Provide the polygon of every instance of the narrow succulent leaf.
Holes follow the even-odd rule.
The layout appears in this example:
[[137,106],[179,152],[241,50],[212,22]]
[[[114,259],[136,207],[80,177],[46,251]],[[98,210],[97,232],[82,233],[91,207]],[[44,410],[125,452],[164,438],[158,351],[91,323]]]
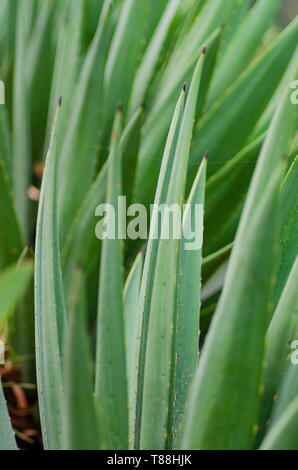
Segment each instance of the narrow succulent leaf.
[[185,76],[195,63],[195,59],[197,52],[210,35],[230,16],[234,8],[235,0],[228,2],[221,0],[212,0],[206,3],[179,47],[172,56],[170,62],[165,71],[155,104],[155,110],[159,112],[161,105],[171,93],[175,92]]
[[[166,140],[167,133],[175,106],[176,102],[176,98],[179,91],[179,82],[177,83],[168,97],[169,83],[165,88],[160,107],[154,106],[150,112],[143,128],[143,136],[141,144],[137,170],[136,189],[135,201],[139,203],[148,204],[152,203],[154,196],[154,192],[158,179],[163,148]],[[204,64],[200,86],[200,92],[197,105],[196,115],[200,115],[202,112],[211,77],[213,71],[214,61],[218,47],[221,30],[219,27],[210,36],[206,38],[205,44],[206,56]],[[183,77],[187,83],[191,80],[194,64],[194,56],[192,56],[191,63],[187,68],[184,75],[181,79],[180,86],[183,82]],[[180,71],[180,63],[172,74],[176,75],[178,69]],[[200,162],[197,162],[196,169],[198,168]],[[205,153],[207,146],[201,155]],[[194,173],[192,180],[196,177]],[[162,86],[160,84],[158,89]]]
[[259,121],[255,129],[250,137],[252,140],[261,133],[267,130],[280,101],[280,96],[283,89],[291,83],[291,79],[297,68],[298,54],[298,45],[295,51],[289,64],[281,80],[279,85]]
[[11,266],[1,273],[0,280],[0,321],[6,319],[8,314],[11,313],[15,306],[22,296],[27,288],[33,273],[33,268],[32,263],[28,262],[21,267]]
[[[159,244],[159,240],[149,236],[146,253],[140,292],[139,307],[140,322],[139,327],[137,356],[138,354],[138,366],[135,371],[133,379],[134,387],[134,400],[132,410],[135,414],[135,423],[136,421],[134,446],[137,450],[140,446],[140,438],[142,405],[144,381],[144,372],[148,331],[150,307],[154,276],[156,267],[156,261]],[[184,86],[177,103],[170,127],[162,161],[159,178],[156,190],[155,199],[154,203],[158,205],[166,203],[165,202],[170,182],[170,177],[173,165],[176,144],[178,137],[183,111],[185,95],[185,89]],[[154,233],[158,222],[157,215],[153,213],[150,222],[150,233]]]
[[[182,445],[185,449],[247,449],[251,448],[258,404],[260,380],[268,301],[270,286],[270,276],[272,269],[272,257],[275,240],[274,233],[268,236],[268,227],[272,227],[273,217],[276,213],[278,188],[280,180],[280,168],[271,180],[261,203],[249,217],[249,229],[244,233],[243,216],[241,221],[229,266],[223,291],[209,330],[195,378],[186,414]],[[263,267],[262,274],[258,273],[257,283],[254,265],[259,262],[260,253],[262,253]],[[257,303],[251,301],[252,294]],[[245,246],[245,252],[241,251]],[[266,244],[267,250],[263,249]]]
[[158,2],[150,2],[150,6],[148,20],[147,19],[148,24],[146,34],[144,38],[147,44],[148,43],[149,43],[151,38],[155,31],[166,8],[168,3],[171,0],[162,0]]
[[13,99],[13,134],[12,138],[13,148],[13,189],[18,217],[24,238],[27,242],[29,232],[28,217],[29,211],[27,194],[27,190],[29,186],[30,170],[30,152],[29,137],[28,90],[26,77],[25,60],[25,54],[29,31],[30,19],[30,10],[24,2],[18,0],[17,5],[17,30],[14,70]]
[[97,20],[103,7],[105,0],[88,0],[87,2],[83,1],[84,10],[83,15],[83,45],[88,46],[92,39],[95,33],[97,25]]
[[57,144],[56,124],[60,106],[59,105],[53,127],[52,138],[46,162],[40,197],[38,213],[35,258],[35,306],[36,328],[37,377],[41,422],[44,444],[47,449],[60,449],[62,444],[62,419],[61,408],[63,401],[62,372],[61,367],[62,342],[65,320],[65,315],[60,264],[60,256],[58,234],[57,211]]
[[124,304],[125,326],[125,337],[126,357],[127,371],[128,393],[129,421],[129,448],[132,449],[134,440],[135,425],[133,408],[134,398],[133,400],[134,388],[133,377],[138,365],[138,356],[137,352],[140,317],[138,308],[143,267],[143,249],[138,255],[132,267],[127,279],[124,290]]
[[138,130],[138,122],[141,115],[143,111],[143,106],[140,106],[132,116],[123,130],[120,141],[120,146],[123,152],[124,150],[130,146],[130,142],[134,136],[135,131]]
[[290,352],[287,357],[287,365],[274,398],[273,408],[268,421],[267,424],[270,429],[275,426],[275,425],[286,410],[292,401],[297,397],[298,393],[298,385],[297,362],[297,346],[298,330],[296,329],[294,342],[290,344]]
[[64,381],[63,426],[63,448],[67,450],[97,450],[100,446],[95,408],[93,398],[93,385],[92,368],[89,339],[87,330],[86,301],[86,294],[84,286],[85,277],[81,271],[76,271],[75,279],[72,287],[73,296],[70,303],[69,318],[69,323],[64,342],[64,355],[63,359]]
[[0,379],[0,450],[4,451],[7,450],[18,450],[15,439],[7,409],[6,401],[4,395],[2,387],[1,378]]
[[185,18],[184,18],[179,32],[179,36],[175,45],[175,49],[179,48],[184,39],[191,27],[194,21],[195,21],[207,0],[191,0],[187,3],[181,2],[179,11],[181,11],[185,14],[186,12]]
[[202,266],[203,268],[213,264],[214,260],[216,263],[218,260],[222,260],[222,257],[225,256],[230,253],[233,247],[234,243],[232,242],[232,243],[227,245],[221,249],[213,253],[202,259]]
[[[52,46],[53,36],[53,18],[56,5],[55,2],[41,2],[40,7],[37,12],[36,19],[33,24],[31,33],[25,44],[26,49],[25,76],[28,87],[28,104],[30,111],[30,129],[35,130],[32,132],[31,141],[32,153],[34,157],[39,155],[39,152],[43,145],[44,133],[46,125],[46,115],[40,112],[41,109],[46,109],[49,99],[49,91],[51,87],[51,73],[53,57],[53,50]],[[60,94],[56,99],[55,106],[59,98]],[[54,112],[52,118],[54,117]]]
[[204,66],[202,73],[201,81],[195,119],[198,121],[200,120],[205,109],[207,96],[209,89],[210,84],[216,65],[222,39],[223,29],[222,27],[216,30],[211,37],[206,43],[206,50],[208,46],[208,52],[205,59]]
[[[298,17],[267,47],[261,55],[257,57],[247,69],[221,97],[212,107],[199,124],[192,148],[188,179],[188,187],[193,179],[198,158],[208,147],[208,176],[214,174],[216,170],[222,166],[241,149],[263,112],[279,82],[287,66],[296,47],[298,31]],[[225,116],[224,121],[221,116]]]
[[74,93],[76,97],[72,111],[72,115],[67,128],[61,151],[61,157],[59,167],[59,203],[60,239],[63,247],[66,235],[71,225],[72,220],[80,206],[92,182],[96,169],[96,158],[98,153],[100,121],[102,108],[102,96],[104,57],[103,50],[105,46],[105,27],[111,1],[107,0],[100,18],[95,36],[91,44],[84,62]]
[[296,158],[298,154],[298,131],[295,136],[291,147],[289,159],[289,163],[292,164]]
[[[207,160],[205,156],[197,173],[183,216],[183,234],[181,240],[177,276],[177,287],[174,326],[174,336],[172,349],[171,394],[169,406],[168,439],[168,446],[177,448],[187,396],[197,367],[199,348],[200,287],[202,254],[203,232],[203,208],[205,196],[206,170]],[[189,227],[195,227],[195,239],[192,243],[194,247],[186,246],[191,242],[183,235],[189,232]],[[201,209],[202,218],[199,227],[196,222]]]
[[234,39],[234,38],[238,32],[241,25],[244,21],[251,6],[251,2],[248,0],[242,0],[237,3],[232,10],[232,12],[228,19],[224,22],[223,26],[224,28],[220,50],[218,60],[218,64],[220,60],[221,60],[230,44]]
[[[205,343],[186,412],[184,432],[182,443],[183,448],[192,449],[248,449],[252,447],[253,439],[253,430],[256,423],[260,394],[259,389],[261,381],[265,334],[269,313],[274,254],[279,225],[279,190],[284,170],[283,157],[288,145],[288,139],[280,138],[280,128],[289,110],[289,91],[285,90],[281,103],[272,123],[261,152],[250,187],[238,230],[227,273],[223,291]],[[258,269],[260,257],[262,261],[262,270]]]
[[105,202],[106,188],[107,181],[108,161],[101,170],[89,190],[76,216],[73,220],[72,224],[65,240],[61,255],[61,259],[63,270],[63,279],[65,292],[68,293],[75,266],[82,266],[86,272],[90,270],[90,266],[96,253],[99,253],[99,249],[100,243],[95,236],[94,229],[94,216],[96,207]]
[[134,72],[137,67],[143,41],[141,40],[145,37],[146,21],[148,17],[150,9],[150,0],[144,0],[140,3],[139,0],[123,0],[121,11],[112,40],[106,63],[105,74],[105,101],[106,123],[106,133],[109,133],[114,110],[118,102],[122,101],[124,116],[126,113],[129,94],[134,77]]
[[18,220],[16,213],[12,189],[11,170],[8,161],[11,157],[10,144],[10,138],[8,132],[8,124],[6,115],[4,105],[0,105],[0,198],[1,202],[0,207],[0,269],[9,264],[16,261],[22,249],[22,238]]
[[244,199],[251,179],[260,150],[265,138],[264,134],[243,148],[240,152],[209,178],[207,182],[206,193],[205,237],[204,252],[206,256],[232,241],[236,233],[237,227],[240,217]]
[[140,107],[133,115],[127,124],[122,134],[120,144],[122,151],[122,186],[123,194],[127,199],[127,205],[131,205],[134,194],[134,187],[139,150],[141,138],[143,119],[143,107]]
[[136,74],[132,88],[132,91],[129,106],[129,115],[132,115],[138,107],[142,105],[158,58],[169,29],[177,11],[180,1],[181,0],[170,0],[155,32],[145,52],[144,56]]
[[8,177],[12,180],[12,148],[10,130],[9,126],[9,122],[6,108],[5,104],[1,104],[0,111],[0,150],[1,158],[5,162],[1,165],[4,166]]
[[250,11],[246,18],[242,23],[221,59],[216,70],[213,81],[211,85],[207,106],[208,108],[220,98],[225,91],[238,77],[243,71],[254,55],[256,50],[259,45],[264,34],[276,14],[281,2],[280,0],[259,0]]
[[[19,302],[17,303],[13,313],[9,318],[8,327],[8,334],[7,341],[9,345],[10,355],[13,361],[21,361],[22,372],[24,379],[27,383],[36,383],[35,358],[35,336],[34,313],[34,279],[32,275]],[[32,251],[29,247],[25,247],[21,254],[17,264],[18,268],[24,269],[31,264],[33,268],[34,255]]]
[[[72,223],[64,244],[61,255],[63,271],[63,281],[67,298],[75,266],[79,266],[83,268],[86,274],[93,275],[93,271],[97,268],[100,249],[100,241],[95,237],[94,228],[94,216],[97,205],[105,203],[108,167],[108,160],[103,166],[91,186]],[[131,142],[137,140],[135,133],[138,133],[137,129],[140,124],[142,109],[138,109],[137,111],[129,121],[122,132],[119,145],[122,151],[122,160],[127,162],[132,157],[130,152],[126,150],[132,146]],[[123,178],[126,182],[125,174],[131,173],[130,166],[123,168]]]
[[279,384],[282,376],[287,366],[288,362],[287,358],[291,353],[289,347],[296,338],[298,327],[298,293],[297,289],[298,269],[298,256],[293,267],[269,326],[266,337],[266,352],[264,362],[263,394],[260,407],[259,418],[259,426],[258,439],[261,439],[264,434],[267,420],[269,420],[270,413],[273,406]]
[[[161,237],[158,248],[149,317],[148,334],[144,375],[144,382],[142,412],[141,449],[164,449],[167,436],[167,427],[170,373],[171,367],[171,350],[173,334],[173,326],[177,268],[178,262],[179,240],[170,236],[168,240]],[[181,124],[174,157],[173,166],[170,177],[171,181],[165,200],[168,208],[176,204],[180,210],[184,199],[185,181],[196,106],[205,54],[204,50],[195,69]]]
[[234,245],[234,243],[232,242],[219,250],[209,255],[202,260],[202,272],[203,282],[209,279],[213,272],[217,269],[220,264],[228,258]]
[[58,37],[55,61],[53,68],[52,86],[50,95],[44,153],[46,155],[51,135],[53,115],[55,114],[56,104],[61,95],[63,98],[63,108],[59,122],[59,131],[63,137],[65,134],[65,130],[71,99],[73,95],[78,73],[78,63],[81,50],[82,23],[83,17],[83,0],[70,0],[67,5],[66,11],[61,26],[61,30]]
[[[99,430],[101,438],[101,448],[108,449],[128,449],[128,411],[124,321],[122,291],[122,256],[121,241],[118,237],[118,230],[122,229],[122,221],[116,217],[115,224],[115,238],[107,238],[102,241],[98,305],[96,357],[95,403],[99,416]],[[121,187],[121,154],[119,143],[121,128],[121,113],[117,110],[111,144],[111,151],[109,159],[106,203],[112,207],[113,211],[117,211]],[[108,225],[114,215],[111,215],[106,218]]]
[[0,66],[0,72],[2,77],[7,76],[9,65],[10,58],[8,56],[9,52],[9,7],[8,2],[9,1],[5,0],[1,2],[0,9],[0,26],[1,30],[0,37],[0,51],[2,59]]
[[284,413],[273,427],[269,431],[261,445],[260,450],[298,450],[298,398],[297,396],[288,407]]
[[[298,222],[297,218],[298,208],[297,180],[298,176],[298,157],[297,155],[287,174],[282,187],[282,205],[281,224],[282,230],[280,240],[280,248],[276,268],[276,283],[274,287],[273,300],[274,305],[276,305],[279,299],[283,289],[286,283],[290,272],[298,253],[297,244]],[[293,108],[297,108],[297,106],[292,105]]]
[[221,291],[224,285],[225,280],[228,266],[228,259],[221,262],[216,268],[212,274],[207,280],[204,284],[201,291],[201,302],[205,302]]

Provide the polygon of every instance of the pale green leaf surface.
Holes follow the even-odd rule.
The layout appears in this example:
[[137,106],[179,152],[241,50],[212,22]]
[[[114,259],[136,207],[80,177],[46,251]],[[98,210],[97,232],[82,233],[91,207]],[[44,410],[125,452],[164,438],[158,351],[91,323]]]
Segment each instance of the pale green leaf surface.
[[[144,378],[141,437],[141,449],[163,449],[165,445],[167,422],[171,360],[171,349],[172,345],[176,278],[178,259],[179,241],[170,235],[169,239],[160,239],[158,248],[150,309]],[[176,203],[181,207],[184,199],[185,181],[196,106],[201,76],[204,60],[204,54],[202,53],[195,69],[192,81],[187,99],[178,137],[175,152],[172,171],[170,176],[171,182],[169,186],[166,198],[166,203],[169,207]]]
[[31,278],[33,273],[33,267],[31,262],[26,262],[22,267],[11,266],[1,273],[0,278],[0,322],[6,319],[8,314],[11,313],[17,303],[21,298],[29,284]]
[[272,428],[267,435],[261,445],[260,450],[298,450],[298,396],[297,396],[288,407],[284,413],[277,422]]
[[[283,156],[288,146],[288,131],[280,137],[280,127],[291,110],[288,90],[286,90],[264,143],[250,187],[238,230],[227,273],[223,291],[208,333],[194,382],[185,418],[184,434],[182,440],[183,449],[250,449],[253,441],[253,430],[256,423],[259,400],[259,388],[261,379],[265,333],[269,314],[274,252],[278,230],[278,215],[279,189],[284,171]],[[262,270],[258,265],[262,258]]]
[[58,137],[55,132],[56,116],[54,124],[50,147],[46,161],[39,203],[35,255],[35,300],[37,377],[41,423],[45,448],[50,449],[61,449],[62,443],[62,418],[61,409],[63,401],[62,372],[61,366],[62,342],[65,320],[65,314],[60,265],[60,255],[58,235],[57,206],[57,141]]
[[270,413],[276,399],[277,390],[283,374],[287,367],[288,357],[291,353],[290,345],[296,338],[298,330],[298,292],[297,288],[298,270],[298,256],[286,284],[269,326],[266,337],[266,352],[264,362],[263,394],[260,407],[259,418],[259,432],[258,437],[261,438],[265,430],[267,420],[270,420]]
[[87,330],[86,305],[86,294],[84,286],[85,278],[82,272],[77,270],[74,279],[72,287],[73,296],[70,303],[69,320],[69,327],[66,333],[64,343],[64,355],[63,359],[64,371],[64,389],[63,420],[64,427],[63,440],[63,448],[67,450],[99,450],[100,444],[97,426],[96,413],[93,398],[93,383],[92,368],[89,339]]
[[199,328],[200,306],[202,249],[199,245],[191,248],[186,246],[189,242],[185,236],[184,229],[188,231],[190,226],[195,232],[195,237],[199,237],[201,244],[203,240],[203,218],[198,226],[196,216],[196,205],[204,206],[205,196],[206,172],[207,159],[204,157],[199,169],[187,202],[188,206],[185,210],[183,216],[183,232],[181,241],[177,274],[177,287],[174,326],[174,338],[172,350],[172,365],[171,396],[169,420],[168,428],[169,436],[168,442],[173,442],[175,448],[177,448],[185,405],[190,386],[193,380],[197,365],[199,350]]
[[[116,234],[114,239],[108,238],[102,240],[98,302],[96,353],[95,404],[98,411],[99,419],[99,430],[101,438],[101,449],[128,449],[128,410],[127,387],[124,320],[122,290],[123,289],[122,256],[121,241],[118,237],[118,229],[123,228],[121,222],[116,215],[116,222],[115,226]],[[106,203],[111,205],[117,212],[118,202],[118,197],[121,193],[121,151],[119,145],[121,129],[121,113],[117,111],[113,130],[108,168]],[[106,220],[109,225],[111,219],[107,215]]]
[[125,325],[125,340],[127,372],[128,392],[129,420],[129,448],[133,448],[135,427],[133,407],[134,399],[133,400],[134,388],[134,384],[133,379],[135,371],[138,366],[138,356],[137,352],[138,340],[138,333],[140,329],[139,325],[141,320],[138,309],[139,303],[139,299],[143,268],[143,251],[138,254],[138,255],[131,269],[126,282],[124,290],[124,303]]

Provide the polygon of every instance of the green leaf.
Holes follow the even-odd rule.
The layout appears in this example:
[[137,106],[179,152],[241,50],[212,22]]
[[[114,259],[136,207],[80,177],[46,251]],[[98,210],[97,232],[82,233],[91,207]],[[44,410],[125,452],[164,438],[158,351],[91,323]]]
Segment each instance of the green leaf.
[[[121,221],[116,217],[115,230],[115,238],[106,238],[102,240],[98,305],[96,359],[95,404],[99,414],[99,427],[102,449],[128,449],[128,412],[125,346],[125,337],[123,311],[122,286],[122,256],[121,241],[118,237],[118,229],[122,229]],[[116,115],[111,144],[111,151],[109,159],[106,204],[110,205],[114,211],[117,211],[121,185],[121,154],[119,143],[121,128],[121,114],[118,110]],[[106,215],[105,221],[109,225],[113,216]]]
[[28,98],[28,89],[26,77],[25,60],[25,52],[30,28],[31,14],[30,7],[22,1],[18,0],[17,5],[17,22],[16,45],[14,69],[13,98],[13,133],[12,137],[13,149],[13,189],[15,200],[16,209],[23,236],[27,242],[29,233],[28,214],[29,216],[29,200],[27,196],[27,192],[30,180],[30,168],[31,164],[30,155],[30,146]]
[[206,3],[198,16],[185,36],[182,42],[172,55],[171,59],[163,75],[162,82],[155,101],[154,107],[155,115],[160,111],[163,104],[172,93],[176,93],[177,88],[194,65],[196,60],[197,52],[203,45],[204,41],[224,22],[229,18],[233,10],[237,0],[233,0],[228,3],[224,0],[211,0]]
[[93,398],[93,378],[92,376],[90,346],[87,330],[86,313],[86,294],[84,286],[85,277],[81,271],[76,271],[72,288],[73,295],[71,302],[69,313],[69,326],[66,333],[64,343],[64,356],[63,360],[64,378],[64,393],[63,420],[64,424],[63,443],[63,448],[67,450],[94,450],[99,449],[100,444],[97,427],[96,415]]
[[[87,2],[83,1],[84,8],[83,19],[83,33],[84,45],[87,45],[91,42],[92,38],[95,33],[97,25],[97,19],[99,16],[101,11],[105,0],[88,0]],[[72,0],[70,0],[70,3],[73,3]]]
[[55,115],[56,105],[60,96],[63,96],[63,109],[59,121],[59,133],[64,136],[70,113],[71,105],[78,73],[78,68],[81,49],[81,43],[83,15],[83,0],[71,0],[66,3],[65,11],[57,43],[55,62],[53,68],[53,73],[52,84],[49,103],[44,153],[46,155],[51,135],[53,115]]
[[[275,396],[274,397],[274,401],[272,411],[269,418],[269,429],[275,426],[275,425],[286,410],[292,401],[297,397],[298,393],[298,387],[297,360],[297,328],[294,335],[295,339],[294,342],[290,344],[290,352],[287,357],[287,364],[285,367],[285,369]],[[293,358],[295,360],[292,362]]]
[[0,450],[18,450],[16,443],[14,434],[11,425],[10,419],[8,414],[7,407],[2,387],[1,378],[0,379]]
[[[283,183],[282,190],[282,205],[281,224],[282,230],[280,240],[280,246],[278,259],[276,265],[276,283],[274,289],[273,300],[274,306],[278,301],[286,283],[290,272],[298,253],[297,246],[298,220],[297,216],[298,210],[297,177],[298,179],[298,157],[297,155],[289,170]],[[293,109],[298,106],[292,105]]]
[[298,267],[298,257],[297,257],[277,307],[270,323],[266,337],[267,348],[264,363],[263,393],[260,407],[259,426],[258,438],[261,439],[264,434],[267,420],[269,419],[270,413],[276,399],[276,395],[281,378],[287,366],[288,360],[288,356],[290,353],[289,346],[296,337],[298,329],[298,293],[297,289]]
[[23,265],[24,266],[18,267],[14,265],[8,268],[3,272],[1,273],[0,280],[0,322],[7,318],[7,315],[12,312],[12,311],[26,290],[28,286],[33,273],[33,267],[31,262],[28,262]]
[[213,252],[218,250],[233,240],[236,232],[244,201],[260,150],[266,136],[263,134],[241,150],[237,155],[230,160],[207,180],[206,193],[205,237],[204,250],[204,254],[208,255]]
[[[43,145],[44,135],[46,124],[46,113],[41,113],[40,109],[46,109],[48,104],[51,85],[52,64],[54,56],[53,48],[52,48],[54,24],[54,14],[56,7],[56,2],[41,2],[40,7],[36,13],[36,19],[33,24],[32,31],[24,46],[26,52],[24,65],[26,82],[28,85],[28,107],[30,114],[30,124],[29,126],[32,131],[31,140],[32,154],[34,158],[39,157],[39,152]],[[59,98],[60,94],[56,99],[55,106]]]
[[[143,47],[143,39],[145,39],[146,23],[150,10],[150,0],[144,0],[140,3],[139,0],[124,0],[121,4],[122,6],[118,21],[112,38],[106,63],[105,72],[105,134],[103,144],[105,147],[105,142],[110,133],[110,129],[113,117],[114,110],[120,100],[122,104],[124,116],[126,115],[129,95],[134,77],[134,74],[139,60],[139,56]],[[133,112],[137,111],[134,108]]]
[[[179,240],[170,236],[169,239],[160,237],[157,254],[150,309],[144,376],[144,382],[142,412],[142,421],[140,445],[142,449],[164,449],[167,429],[169,390],[171,363],[171,354],[175,301],[176,277],[178,262]],[[184,199],[185,181],[197,99],[204,59],[204,53],[202,53],[194,73],[182,120],[176,147],[172,170],[170,176],[171,184],[169,185],[165,201],[168,208],[177,205],[181,208]]]
[[180,0],[170,0],[157,28],[145,52],[144,56],[136,74],[132,88],[132,91],[129,106],[129,115],[131,115],[135,112],[137,108],[143,104],[143,101],[155,68],[156,63],[172,22],[175,16]]
[[251,6],[251,2],[248,0],[240,0],[235,6],[234,2],[234,7],[229,17],[223,24],[224,32],[223,30],[221,46],[218,59],[218,64],[222,58],[230,44],[234,39],[234,38],[238,32],[241,25],[245,20],[247,14]]
[[[284,170],[283,157],[288,145],[287,132],[284,122],[287,118],[288,113],[292,113],[288,90],[286,90],[278,110],[274,118],[261,152],[250,187],[234,245],[223,290],[205,342],[186,412],[182,448],[193,449],[250,449],[252,445],[254,427],[256,423],[260,394],[259,390],[261,378],[265,335],[269,312],[269,305],[273,268],[274,252],[279,224],[279,190]],[[285,131],[281,138],[281,127]],[[260,270],[260,258],[263,262]]]
[[35,299],[36,333],[37,376],[40,412],[44,446],[48,449],[61,449],[62,441],[62,411],[63,395],[61,361],[63,332],[65,323],[65,313],[60,266],[60,255],[58,235],[57,210],[57,143],[56,124],[59,110],[59,106],[54,123],[52,137],[49,152],[47,157],[41,190],[38,213],[35,258]]
[[284,413],[275,425],[270,431],[262,443],[260,449],[263,450],[298,450],[298,397],[296,397],[288,407]]
[[256,50],[260,43],[263,36],[271,22],[274,18],[281,2],[280,0],[258,0],[245,19],[231,41],[221,59],[216,70],[210,89],[207,106],[209,108],[218,100],[229,86],[234,82],[247,66],[254,55]]
[[138,365],[138,350],[137,352],[139,326],[141,319],[138,308],[139,304],[139,299],[143,267],[143,250],[138,255],[131,269],[126,282],[124,290],[124,303],[125,325],[125,336],[126,358],[127,370],[128,392],[129,420],[129,448],[133,448],[135,427],[133,407],[134,399],[134,385],[133,378]]
[[[195,59],[197,52],[194,52],[189,63],[185,67],[184,74],[180,77],[180,81],[174,83],[171,90],[171,80],[176,79],[177,74],[180,70],[182,58],[179,63],[175,65],[175,71],[171,70],[171,78],[168,76],[168,83],[163,83],[164,76],[158,86],[158,94],[155,98],[154,105],[147,118],[143,128],[143,135],[140,150],[137,172],[135,201],[138,203],[149,204],[153,201],[155,188],[157,184],[162,154],[168,130],[176,102],[176,98],[183,81],[190,82],[193,71]],[[205,100],[214,66],[214,61],[218,48],[221,31],[221,29],[216,29],[210,36],[205,37],[206,55],[200,87],[200,91],[196,113],[201,114],[205,104]],[[200,162],[200,161],[196,163],[195,174]],[[202,38],[201,43],[202,48],[204,44]],[[192,183],[196,175],[193,174]],[[205,153],[206,148],[199,157]],[[200,28],[196,33],[200,33]]]
[[[140,439],[142,406],[144,382],[144,374],[148,333],[149,317],[153,284],[156,266],[156,262],[159,245],[159,238],[149,237],[146,252],[140,294],[139,310],[140,320],[138,339],[138,365],[133,378],[135,392],[133,396],[135,402],[133,402],[132,411],[135,415],[135,423],[136,421],[134,446],[137,450],[140,446]],[[183,89],[181,93],[174,112],[171,125],[169,130],[168,137],[161,166],[159,178],[156,190],[155,200],[155,204],[165,204],[170,182],[170,176],[172,171],[176,145],[181,121],[183,115],[183,111],[185,91]],[[158,222],[157,213],[151,215],[150,233],[155,233],[156,227]]]
[[0,105],[0,198],[1,202],[0,207],[0,269],[9,264],[16,261],[22,249],[22,241],[20,229],[16,213],[12,191],[11,169],[9,163],[11,159],[10,143],[10,139],[8,131],[8,124],[6,115],[4,105]]
[[298,52],[298,45],[295,51],[287,68],[280,82],[263,114],[258,122],[256,127],[250,137],[253,140],[259,135],[268,129],[268,128],[280,101],[280,96],[284,88],[290,84],[291,78],[295,72],[297,68]]
[[223,287],[227,271],[228,265],[229,260],[227,259],[221,262],[214,270],[212,274],[203,285],[201,293],[201,302],[205,302],[221,291]]
[[103,77],[105,38],[105,27],[108,15],[110,1],[107,0],[100,18],[95,36],[91,44],[84,62],[74,93],[75,98],[71,116],[63,142],[59,167],[59,204],[60,238],[62,247],[73,219],[77,212],[93,180],[96,169],[96,163],[99,141],[99,132],[102,108],[101,104],[103,81]]
[[[242,148],[268,103],[284,72],[296,47],[298,30],[298,17],[269,45],[261,55],[257,57],[247,69],[240,75],[231,88],[227,90],[213,106],[199,123],[192,148],[188,178],[188,188],[194,177],[195,171],[199,156],[208,148],[208,172],[209,176],[222,166]],[[218,163],[215,168],[214,162]]]
[[[20,362],[22,373],[26,382],[31,383],[36,383],[35,358],[35,341],[34,308],[34,281],[33,275],[24,291],[24,294],[17,304],[13,314],[9,317],[8,326],[8,336],[7,340],[9,347],[11,358],[13,362]],[[33,266],[34,255],[31,249],[25,246],[16,266],[22,269],[32,263]]]
[[141,132],[143,121],[143,107],[140,107],[132,116],[122,134],[120,144],[122,151],[122,190],[123,194],[127,199],[127,205],[130,205],[132,201],[133,195],[135,176],[141,136]]
[[[97,278],[94,274],[95,270],[98,271],[98,258],[100,255],[100,241],[96,238],[94,230],[94,215],[97,206],[105,202],[108,167],[108,160],[103,166],[90,188],[75,217],[68,233],[61,253],[63,272],[63,280],[66,299],[68,299],[72,277],[75,267],[81,266],[87,275],[93,279],[97,284]],[[122,154],[122,160],[126,164],[123,170],[123,177],[125,183],[128,179],[131,174],[131,154],[126,150],[132,148],[132,142],[137,140],[135,133],[138,131],[142,111],[140,108],[133,116],[125,127],[121,136],[120,143]]]
[[[177,448],[185,405],[190,386],[193,380],[197,366],[199,350],[199,328],[200,306],[200,288],[202,253],[202,249],[198,247],[192,249],[186,248],[185,244],[189,243],[184,234],[181,241],[177,277],[177,287],[174,326],[174,336],[172,352],[172,368],[171,393],[169,409],[168,444],[173,442],[174,448]],[[204,206],[205,194],[206,170],[207,161],[204,157],[199,169],[187,202],[188,206],[185,210],[183,216],[183,234],[191,227],[195,229],[195,238],[200,237],[203,242],[203,217],[200,226],[195,225],[197,205]]]
[[202,272],[203,282],[210,278],[212,274],[220,264],[228,258],[233,247],[234,243],[232,242],[219,250],[209,255],[202,260]]

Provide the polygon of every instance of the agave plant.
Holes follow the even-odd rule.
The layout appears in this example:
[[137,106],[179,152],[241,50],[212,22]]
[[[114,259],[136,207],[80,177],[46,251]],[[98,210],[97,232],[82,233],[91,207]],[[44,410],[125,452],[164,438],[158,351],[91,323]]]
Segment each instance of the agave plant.
[[[298,290],[298,260],[297,137],[298,21],[296,16],[282,31],[274,20],[284,1],[278,0],[205,0],[2,0],[0,7],[0,77],[5,85],[5,105],[0,105],[0,309],[1,337],[8,344],[9,360],[20,361],[24,380],[37,384],[40,421],[44,449],[298,449]],[[158,212],[153,211],[148,222],[150,237],[96,237],[98,206],[105,203],[116,209],[115,229],[118,234],[127,230],[119,204],[119,196],[125,196],[127,203],[183,208],[178,237],[160,237]],[[16,441],[0,382],[0,449],[16,449],[22,439]],[[204,217],[194,229],[203,244],[191,251],[185,249],[185,227],[193,224],[193,207],[204,207]],[[31,279],[34,258],[34,287]]]

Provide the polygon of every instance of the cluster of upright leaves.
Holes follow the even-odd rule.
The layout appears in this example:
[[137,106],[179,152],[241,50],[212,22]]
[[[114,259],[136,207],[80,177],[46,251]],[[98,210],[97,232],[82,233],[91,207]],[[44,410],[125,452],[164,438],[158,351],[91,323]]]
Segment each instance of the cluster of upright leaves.
[[[0,105],[0,270],[19,260],[18,267],[9,267],[0,278],[0,321],[15,327],[9,334],[10,346],[18,354],[30,352],[32,308],[30,249],[22,250],[35,241],[35,339],[38,398],[44,447],[50,449],[253,449],[298,448],[298,369],[290,360],[290,345],[298,339],[297,256],[297,106],[293,104],[291,84],[298,78],[297,17],[281,32],[271,28],[283,0],[235,0],[2,0],[0,7],[0,74],[6,85],[6,106]],[[117,208],[118,195],[125,195],[129,203],[180,205],[188,203],[181,219],[181,240],[149,237],[148,241],[99,240],[95,237],[96,207],[105,202]],[[204,220],[197,229],[203,248],[187,252],[182,228],[192,222],[192,208],[197,204],[204,205]],[[1,388],[0,393],[0,448],[16,448]],[[29,185],[41,186],[38,208],[30,199]],[[149,234],[154,235],[158,229],[158,213],[152,212]],[[122,220],[116,220],[116,232],[125,230]],[[14,308],[25,288],[28,295]],[[33,378],[31,363],[24,373]],[[42,179],[37,170],[45,162]],[[19,334],[26,322],[25,339]],[[199,344],[204,346],[199,360]]]

